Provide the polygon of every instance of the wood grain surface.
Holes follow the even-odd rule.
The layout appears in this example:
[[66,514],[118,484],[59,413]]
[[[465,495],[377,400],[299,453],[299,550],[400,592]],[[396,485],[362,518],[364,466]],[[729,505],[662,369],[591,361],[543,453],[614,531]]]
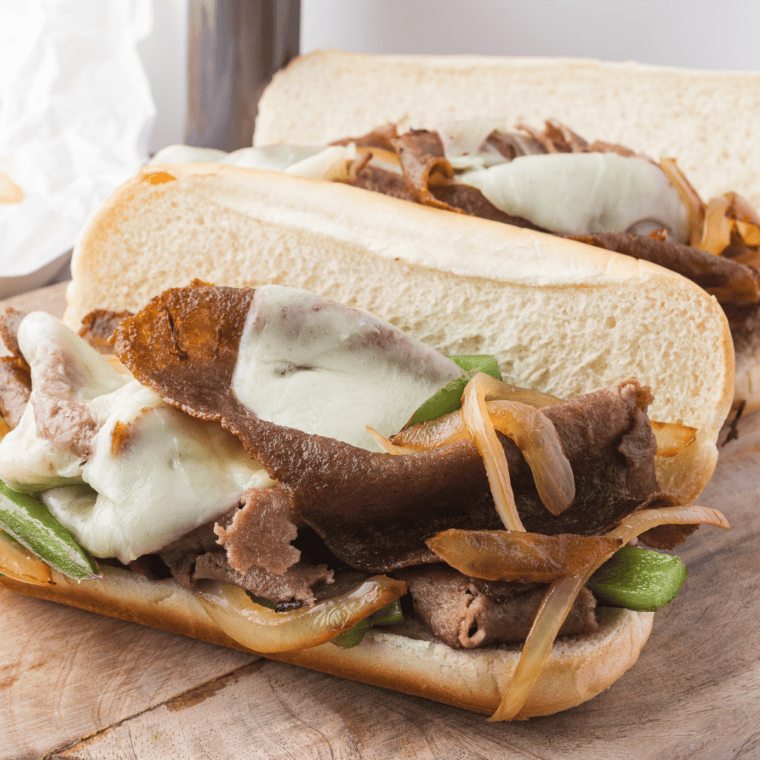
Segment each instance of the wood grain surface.
[[[738,439],[722,447],[718,470],[699,503],[722,508],[733,526],[728,533],[703,526],[679,552],[689,566],[689,581],[675,602],[656,614],[653,634],[634,668],[607,691],[587,704],[556,716],[509,724],[492,724],[474,714],[392,692],[331,677],[97,615],[0,591],[0,759],[45,758],[52,760],[203,758],[222,760],[246,758],[338,759],[343,760],[496,758],[583,760],[599,758],[753,760],[760,757],[760,518],[760,413],[741,420]],[[59,285],[33,295],[37,306],[60,314],[63,289]],[[16,298],[14,306],[23,307],[32,299]]]

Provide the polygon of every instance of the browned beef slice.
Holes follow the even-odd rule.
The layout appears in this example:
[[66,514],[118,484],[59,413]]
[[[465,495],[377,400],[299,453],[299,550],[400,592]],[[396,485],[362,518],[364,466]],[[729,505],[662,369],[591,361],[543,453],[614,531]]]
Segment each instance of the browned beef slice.
[[[484,196],[480,190],[472,186],[456,183],[429,188],[432,195],[446,205],[460,210],[469,215],[544,232],[546,230],[521,217],[511,215],[498,209]],[[418,202],[401,175],[385,169],[367,164],[356,170],[346,184],[387,195],[402,200]]]
[[431,191],[432,187],[448,184],[455,174],[444,154],[443,145],[437,132],[425,130],[413,130],[393,140],[407,187],[417,201],[424,204],[460,213],[464,212],[437,199]]
[[[436,450],[397,457],[365,451],[343,443],[260,420],[237,401],[230,388],[241,333],[253,292],[198,284],[165,292],[135,317],[127,319],[116,331],[116,353],[141,382],[156,391],[165,401],[203,419],[216,420],[240,438],[249,453],[260,461],[291,497],[297,519],[314,529],[336,556],[354,568],[378,573],[406,565],[436,561],[423,539],[448,528],[485,529],[501,527],[494,508],[482,460],[471,440]],[[529,468],[512,441],[502,438],[518,506],[526,529],[533,532],[595,534],[608,530],[657,489],[654,465],[655,441],[645,415],[649,396],[635,381],[624,381],[604,390],[542,409],[555,425],[575,475],[577,496],[572,506],[557,518],[547,511],[538,497]]]
[[[444,564],[400,570],[398,576],[406,582],[414,603],[415,613],[440,640],[454,648],[468,648],[525,641],[546,591],[547,586],[532,586],[523,591],[518,584],[511,584],[514,593],[497,601],[482,593],[470,579]],[[595,613],[596,602],[592,594],[585,587],[578,596],[558,635],[590,634],[598,629]]]
[[224,550],[202,555],[196,560],[193,580],[211,579],[230,583],[249,591],[254,595],[276,603],[291,601],[298,601],[309,605],[315,602],[313,587],[318,584],[332,581],[333,573],[324,565],[315,566],[305,562],[298,562],[282,574],[273,574],[253,565],[246,573],[241,573],[231,568]]
[[407,186],[403,176],[392,171],[368,164],[364,161],[361,161],[362,166],[351,172],[351,178],[343,182],[353,186],[379,193],[402,200],[416,202],[416,198]]
[[493,149],[508,160],[527,155],[540,154],[546,152],[541,142],[528,135],[517,133],[505,133],[497,130],[493,130],[486,139],[480,150]]
[[557,120],[550,119],[545,122],[545,128],[541,130],[522,124],[517,127],[522,131],[505,133],[496,130],[488,136],[483,147],[494,149],[509,160],[526,155],[545,153],[613,152],[626,157],[636,156],[635,151],[621,145],[599,141],[590,144],[582,137]]
[[[214,522],[201,525],[165,547],[159,552],[159,556],[169,568],[173,576],[185,587],[191,587],[195,566],[198,557],[208,552],[219,552],[218,538],[214,531]],[[228,515],[233,514],[237,507],[229,510]]]
[[30,398],[34,409],[36,426],[39,435],[68,449],[85,460],[90,457],[92,439],[100,425],[87,405],[79,397],[76,390],[87,381],[81,370],[73,363],[70,356],[62,346],[54,345],[35,366],[33,377],[34,395]]
[[[192,531],[163,549],[159,555],[174,576],[184,587],[191,587],[199,580],[210,579],[228,582],[246,589],[253,594],[277,603],[294,600],[310,604],[315,600],[312,589],[316,584],[332,582],[332,571],[328,571],[325,565],[316,566],[307,562],[298,562],[278,576],[254,565],[244,574],[230,567],[226,552],[218,545],[213,523],[208,523]],[[235,509],[227,514],[227,523],[230,519]]]
[[101,354],[113,354],[113,346],[108,342],[119,323],[134,313],[128,310],[117,312],[106,310],[95,310],[84,317],[79,335]]
[[[52,346],[35,368],[33,405],[37,430],[41,436],[67,448],[77,455],[85,458],[89,457],[91,440],[97,429],[98,425],[87,405],[80,400],[75,392],[86,380],[61,346]],[[24,397],[28,365],[23,359],[18,343],[18,326],[26,314],[14,309],[7,309],[0,317],[0,333],[6,345],[22,362],[14,368],[7,364],[1,381],[9,383],[10,391],[0,393],[7,398],[14,397],[14,408],[23,412],[19,400]]]
[[546,232],[548,231],[524,218],[506,213],[495,206],[484,196],[480,190],[472,186],[456,183],[453,184],[431,188],[431,192],[436,198],[449,206],[460,210],[470,215],[480,218],[499,222],[533,230]]
[[332,142],[331,145],[346,145],[353,143],[358,147],[371,147],[380,148],[391,152],[395,152],[393,141],[397,136],[397,130],[395,125],[390,124],[378,128],[366,134],[359,137],[350,137]]
[[18,331],[20,323],[27,313],[11,308],[7,308],[0,316],[0,336],[8,350],[15,356],[23,359],[18,342]]
[[650,237],[628,233],[615,233],[573,238],[582,242],[655,263],[690,279],[716,298],[723,306],[750,307],[755,311],[760,300],[760,273],[748,266],[722,256],[717,256],[690,246]]
[[31,380],[29,368],[25,361],[16,357],[1,357],[0,362],[0,413],[10,428],[15,428],[18,424],[29,400],[31,389]]
[[297,537],[297,528],[293,519],[291,498],[289,493],[279,487],[260,489],[251,489],[243,496],[241,508],[232,513],[230,518],[220,521],[215,528],[220,544],[224,545],[230,565],[236,572],[245,573],[255,566],[280,576],[299,559],[301,553],[290,544]]

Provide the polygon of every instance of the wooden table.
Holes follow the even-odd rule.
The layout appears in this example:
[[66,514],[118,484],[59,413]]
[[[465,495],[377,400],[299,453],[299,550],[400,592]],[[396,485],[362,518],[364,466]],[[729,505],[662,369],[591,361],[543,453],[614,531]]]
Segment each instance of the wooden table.
[[[529,759],[665,758],[675,760],[691,758],[749,760],[760,755],[760,417],[757,413],[741,421],[738,439],[723,447],[717,472],[700,502],[723,509],[733,526],[729,532],[703,527],[680,552],[690,569],[689,580],[675,603],[656,614],[653,634],[636,665],[623,679],[590,703],[560,715],[511,724],[490,724],[480,716],[423,700],[327,676],[85,612],[0,591],[0,758],[100,759],[229,758],[355,759],[512,758]],[[13,299],[14,305],[62,311],[63,285]]]

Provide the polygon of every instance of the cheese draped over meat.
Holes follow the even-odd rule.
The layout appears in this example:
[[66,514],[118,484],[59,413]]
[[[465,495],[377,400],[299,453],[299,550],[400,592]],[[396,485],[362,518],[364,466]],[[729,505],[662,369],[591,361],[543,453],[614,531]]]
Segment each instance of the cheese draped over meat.
[[[687,242],[689,237],[689,217],[687,207],[660,167],[645,158],[608,153],[533,153],[508,160],[494,149],[486,149],[486,139],[493,130],[493,123],[486,118],[446,125],[436,130],[441,139],[446,159],[457,172],[454,182],[475,187],[500,211],[525,219],[546,230],[563,235],[586,236],[597,234],[635,232],[646,234],[655,229],[666,228],[672,241]],[[331,179],[340,163],[357,155],[354,144],[322,146],[276,145],[242,149],[228,154],[222,151],[170,145],[155,156],[151,163],[182,163],[192,161],[213,161],[327,179]],[[396,172],[399,167],[373,157],[373,165]]]
[[626,232],[647,221],[654,227],[668,228],[676,241],[685,242],[689,234],[688,211],[678,193],[658,166],[643,158],[622,156],[612,153],[557,153],[521,156],[511,161],[486,168],[465,172],[457,177],[458,181],[478,188],[493,205],[505,212],[522,217],[553,232],[569,235],[592,235],[598,233]]
[[[54,317],[37,311],[23,318],[18,331],[19,347],[31,369],[32,393],[19,425],[0,442],[0,478],[17,490],[41,492],[49,509],[93,555],[129,562],[146,553],[155,552],[195,528],[218,518],[236,504],[247,490],[275,485],[261,465],[247,454],[238,440],[215,423],[198,420],[164,403],[156,393],[113,369],[108,361]],[[240,344],[234,382],[235,393],[246,408],[265,419],[307,432],[337,438],[363,448],[377,447],[365,429],[368,424],[389,435],[400,429],[419,404],[462,371],[455,363],[372,316],[303,291],[267,285],[255,293]],[[48,415],[56,420],[54,437],[52,433]],[[87,455],[74,450],[74,438]]]

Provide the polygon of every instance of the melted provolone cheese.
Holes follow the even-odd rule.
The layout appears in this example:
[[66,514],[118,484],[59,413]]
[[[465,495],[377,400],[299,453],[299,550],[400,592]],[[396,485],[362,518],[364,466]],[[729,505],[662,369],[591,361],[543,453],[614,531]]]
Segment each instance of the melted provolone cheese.
[[326,178],[339,169],[348,161],[353,160],[357,155],[355,146],[351,144],[344,146],[306,146],[285,144],[269,146],[245,148],[229,153],[214,149],[197,148],[181,145],[168,146],[157,153],[150,163],[157,164],[199,162],[213,162],[233,165],[241,167],[283,172],[305,177]]
[[276,286],[265,286],[257,289],[245,325],[233,379],[233,392],[240,402],[262,419],[307,432],[337,439],[365,449],[380,450],[366,430],[367,425],[388,436],[398,432],[421,403],[463,371],[456,364],[432,349],[410,338],[372,315],[301,290]]
[[248,456],[238,441],[217,424],[197,420],[167,405],[152,391],[133,381],[116,392],[96,399],[93,404],[104,418],[104,423],[93,439],[93,454],[82,470],[82,478],[98,496],[88,500],[65,488],[46,495],[46,502],[53,513],[91,553],[103,557],[116,557],[125,564],[143,554],[154,552],[198,526],[213,520],[237,502],[242,494],[251,487],[267,487],[275,485],[260,465]]
[[0,479],[13,489],[28,492],[36,492],[70,482],[80,482],[82,473],[81,458],[38,435],[34,417],[34,412],[31,402],[26,408],[17,426],[5,435],[0,443]]
[[457,181],[477,187],[498,209],[522,217],[553,232],[578,236],[608,233],[624,232],[643,220],[652,220],[656,226],[669,228],[675,240],[686,242],[689,234],[688,211],[676,190],[659,167],[642,158],[621,156],[614,153],[560,153],[524,156],[486,169],[467,172],[458,176]]

